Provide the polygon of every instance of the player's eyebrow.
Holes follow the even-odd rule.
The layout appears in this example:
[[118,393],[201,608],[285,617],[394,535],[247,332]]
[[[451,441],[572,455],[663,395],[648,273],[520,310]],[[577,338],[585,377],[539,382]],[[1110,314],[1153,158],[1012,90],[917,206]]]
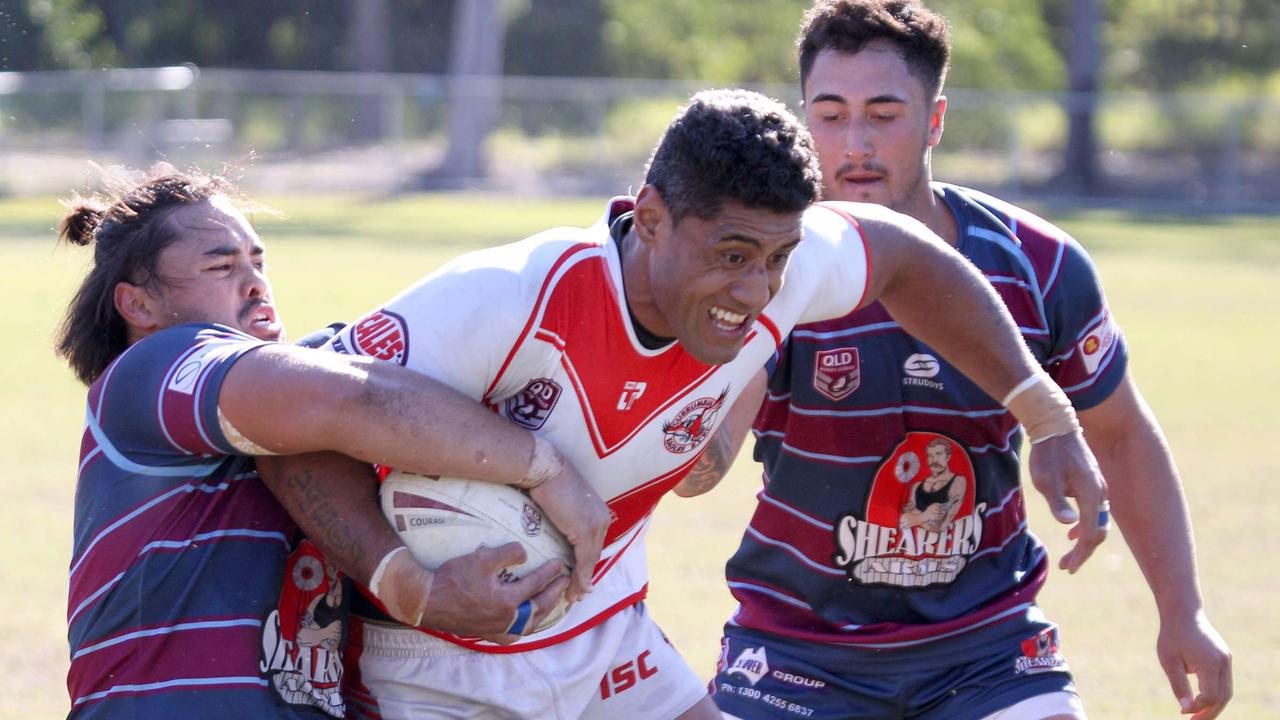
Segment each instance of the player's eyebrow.
[[[202,255],[212,257],[222,257],[238,255],[241,251],[240,245],[228,242],[207,249]],[[260,246],[255,246],[254,251],[254,255],[261,251]]]
[[890,103],[897,103],[904,104],[908,103],[907,99],[891,94],[882,94],[870,98],[864,103],[867,105]]
[[842,104],[848,104],[846,99],[841,95],[834,93],[820,93],[808,101],[812,104],[823,102],[834,102]]

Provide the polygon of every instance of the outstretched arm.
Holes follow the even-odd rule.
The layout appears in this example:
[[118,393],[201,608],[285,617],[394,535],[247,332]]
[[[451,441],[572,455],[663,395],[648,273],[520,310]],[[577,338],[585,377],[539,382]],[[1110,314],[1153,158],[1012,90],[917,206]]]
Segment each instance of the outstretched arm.
[[[1063,524],[1075,524],[1070,533],[1077,543],[1059,562],[1060,567],[1074,573],[1106,537],[1106,525],[1100,522],[1100,511],[1105,507],[1106,487],[1094,458],[1079,431],[1075,415],[1065,395],[1040,368],[1025,345],[1011,316],[992,288],[967,260],[916,220],[879,208],[857,207],[871,261],[866,301],[879,300],[904,330],[929,344],[994,398],[1000,399],[1024,426],[1032,445],[1029,462],[1032,483],[1046,498],[1055,517]],[[1075,497],[1076,508],[1067,501]]]
[[[1189,515],[1177,469],[1158,423],[1129,374],[1106,401],[1080,413],[1080,421],[1109,485],[1112,508],[1118,524],[1154,596],[1161,621],[1157,647],[1158,659],[1185,714],[1192,713],[1195,720],[1207,720],[1218,716],[1232,696],[1231,654],[1222,638],[1208,620],[1203,607],[1197,575],[1194,546]],[[1196,675],[1199,693],[1194,696],[1187,675]]]

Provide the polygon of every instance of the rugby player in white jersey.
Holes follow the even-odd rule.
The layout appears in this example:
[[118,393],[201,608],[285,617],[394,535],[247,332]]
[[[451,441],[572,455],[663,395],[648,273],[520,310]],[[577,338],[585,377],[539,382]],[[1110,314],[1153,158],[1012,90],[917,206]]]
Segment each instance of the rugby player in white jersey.
[[[644,537],[654,505],[690,470],[735,399],[796,323],[838,316],[875,299],[991,394],[1007,400],[1038,442],[1031,458],[1032,472],[1094,503],[1105,491],[1068,402],[1031,359],[999,299],[960,256],[918,222],[873,205],[835,204],[811,207],[821,182],[807,133],[783,106],[752,92],[713,91],[699,94],[678,114],[659,143],[637,197],[611,200],[601,221],[590,228],[556,228],[514,244],[464,255],[354,323],[331,341],[332,350],[393,360],[443,381],[556,445],[607,503],[614,516],[598,564],[577,567],[568,594],[577,601],[561,623],[507,645],[410,628],[373,617],[353,624],[347,702],[360,716],[390,718],[719,718],[704,686],[646,614],[647,568]],[[329,463],[285,459],[273,471],[347,483]],[[343,520],[365,528],[383,521],[369,502],[351,505]],[[526,629],[517,613],[509,634]]]

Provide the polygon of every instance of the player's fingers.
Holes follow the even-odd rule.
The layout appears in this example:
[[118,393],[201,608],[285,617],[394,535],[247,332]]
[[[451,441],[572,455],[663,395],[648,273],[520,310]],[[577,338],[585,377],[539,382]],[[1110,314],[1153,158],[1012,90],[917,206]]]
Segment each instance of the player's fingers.
[[1161,654],[1159,658],[1160,664],[1168,680],[1172,692],[1184,714],[1192,712],[1192,692],[1186,668],[1180,656],[1176,655],[1168,657]]
[[475,561],[486,568],[491,568],[495,573],[502,568],[522,564],[526,559],[526,552],[523,546],[517,542],[510,542],[493,548],[482,546],[475,551]]
[[570,600],[575,602],[591,591],[594,569],[601,550],[598,546],[593,548],[582,545],[574,546],[575,554],[575,565],[573,573],[572,584],[569,593]]
[[552,612],[556,611],[571,582],[571,577],[562,574],[556,577],[532,598],[535,606],[538,610],[529,627],[535,627],[548,617]]
[[1061,477],[1061,469],[1055,468],[1051,470],[1033,470],[1031,479],[1034,486],[1044,497],[1052,514],[1060,523],[1071,524],[1078,521],[1078,514],[1067,498],[1065,492],[1065,485]]
[[1232,696],[1233,690],[1229,662],[1224,662],[1219,666],[1209,669],[1200,670],[1196,674],[1200,692],[1191,703],[1192,720],[1211,720],[1219,716]]

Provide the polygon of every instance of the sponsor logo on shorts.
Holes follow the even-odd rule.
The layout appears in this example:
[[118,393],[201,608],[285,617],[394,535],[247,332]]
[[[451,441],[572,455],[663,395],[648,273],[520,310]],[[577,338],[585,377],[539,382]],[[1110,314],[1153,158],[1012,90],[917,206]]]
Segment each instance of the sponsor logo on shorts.
[[1040,632],[1036,635],[1022,641],[1021,646],[1022,655],[1015,660],[1015,672],[1022,674],[1034,674],[1046,672],[1064,672],[1068,670],[1068,665],[1066,659],[1059,651],[1057,627],[1051,627]]
[[859,351],[857,347],[846,347],[820,351],[815,354],[813,384],[817,391],[834,401],[838,401],[850,395],[859,388],[861,377]]
[[710,436],[716,425],[718,415],[724,404],[729,389],[727,385],[717,398],[705,397],[694,400],[683,408],[670,420],[663,423],[664,445],[670,452],[679,454],[691,451],[700,445]]
[[407,362],[409,340],[406,321],[399,315],[388,310],[380,310],[357,322],[354,326],[351,334],[356,350],[360,354],[403,365]]
[[758,648],[749,648],[743,651],[726,671],[726,677],[732,677],[739,674],[753,687],[770,672],[764,647]]
[[941,364],[937,358],[930,354],[921,353],[910,355],[903,364],[903,371],[905,375],[902,380],[903,386],[917,386],[942,391],[945,387],[944,383],[931,379],[938,375],[941,370]]
[[562,392],[561,388],[555,381],[545,378],[531,380],[526,387],[518,393],[505,401],[506,416],[518,425],[530,430],[538,430],[543,426],[555,407]]
[[779,670],[773,670],[770,674],[771,677],[785,683],[802,687],[817,689],[825,688],[826,684],[824,681],[795,674]]
[[606,700],[612,696],[626,691],[636,686],[639,682],[647,679],[657,674],[660,670],[656,665],[652,665],[649,659],[651,652],[646,649],[634,659],[611,669],[602,679],[599,687],[601,699]]

